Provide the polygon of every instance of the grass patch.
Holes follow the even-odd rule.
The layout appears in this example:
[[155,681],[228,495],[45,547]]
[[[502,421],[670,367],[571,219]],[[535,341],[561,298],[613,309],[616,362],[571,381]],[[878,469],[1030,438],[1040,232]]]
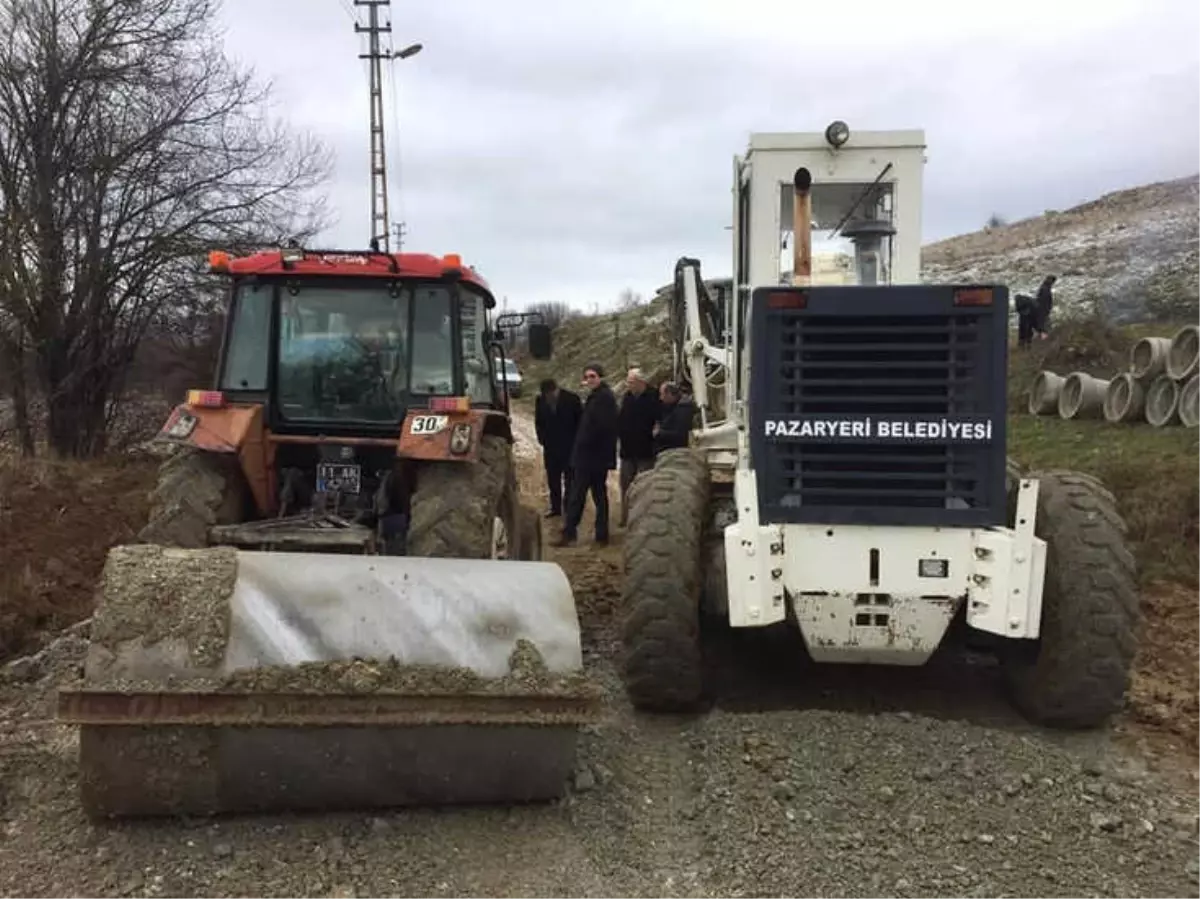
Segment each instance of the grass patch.
[[1143,583],[1166,580],[1197,587],[1200,493],[1200,445],[1196,431],[1180,428],[1156,429],[1146,424],[1112,425],[1102,421],[1070,421],[1013,412],[1009,418],[1009,454],[1025,469],[1070,468],[1098,477],[1117,497],[1121,512],[1129,527],[1129,538],[1137,558]]
[[626,370],[632,366],[640,366],[655,383],[671,376],[671,359],[666,307],[660,302],[654,302],[625,311],[570,319],[555,330],[553,359],[544,361],[526,359],[521,362],[527,386],[526,397],[535,396],[540,379],[554,377],[561,386],[578,391],[584,366],[595,362],[605,367],[607,381],[614,387],[624,380]]

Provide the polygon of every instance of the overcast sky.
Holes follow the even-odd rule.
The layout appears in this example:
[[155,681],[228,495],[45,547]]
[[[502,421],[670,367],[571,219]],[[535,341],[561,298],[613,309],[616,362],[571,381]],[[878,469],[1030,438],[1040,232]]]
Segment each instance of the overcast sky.
[[[679,255],[701,257],[706,277],[728,275],[731,160],[753,131],[820,131],[836,117],[858,130],[924,128],[928,145],[923,216],[926,241],[974,230],[994,211],[1013,219],[1093,199],[1106,191],[1195,173],[1200,167],[1200,4],[1192,0],[1008,0],[1002,3],[863,0],[848,4],[747,0],[392,0],[393,48],[422,42],[418,56],[391,64],[396,88],[384,77],[392,219],[407,222],[406,250],[461,253],[515,309],[535,301],[562,300],[584,309],[611,306],[624,286],[646,294],[667,281]],[[277,108],[293,125],[319,134],[336,152],[336,173],[328,191],[339,220],[323,242],[345,248],[365,246],[370,230],[367,79],[352,18],[367,16],[349,0],[224,0],[228,51],[273,82]]]

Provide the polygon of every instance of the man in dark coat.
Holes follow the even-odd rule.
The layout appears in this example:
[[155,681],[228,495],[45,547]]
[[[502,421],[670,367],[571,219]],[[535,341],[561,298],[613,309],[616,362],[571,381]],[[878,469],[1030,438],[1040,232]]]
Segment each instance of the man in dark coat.
[[590,364],[584,370],[584,386],[589,389],[571,456],[572,482],[561,540],[555,545],[564,546],[575,543],[587,496],[590,491],[595,507],[595,539],[600,544],[607,544],[609,535],[609,512],[607,492],[607,474],[616,468],[618,406],[613,391],[604,380],[604,369],[598,364]]
[[660,388],[661,412],[660,421],[653,427],[655,455],[667,449],[684,448],[688,446],[693,422],[694,406],[691,400],[683,396],[679,386],[671,382],[664,382]]
[[569,390],[559,388],[554,379],[546,379],[541,382],[540,391],[535,404],[535,427],[538,441],[542,448],[543,458],[550,498],[550,510],[547,517],[561,516],[563,510],[563,497],[570,497],[572,478],[571,455],[582,414],[582,402],[577,394]]
[[622,398],[618,418],[619,456],[619,483],[621,502],[620,526],[624,527],[627,523],[628,513],[626,497],[629,488],[637,474],[652,468],[654,463],[653,429],[659,417],[660,405],[658,393],[649,387],[647,380],[639,368],[630,368],[626,381],[627,390]]
[[1053,305],[1053,288],[1058,276],[1050,275],[1044,279],[1038,290],[1034,303],[1036,313],[1034,317],[1033,326],[1039,335],[1040,339],[1046,339],[1049,329],[1051,312]]
[[1015,298],[1015,307],[1018,317],[1018,347],[1027,347],[1032,343],[1036,314],[1036,309],[1033,298],[1023,294],[1017,294]]

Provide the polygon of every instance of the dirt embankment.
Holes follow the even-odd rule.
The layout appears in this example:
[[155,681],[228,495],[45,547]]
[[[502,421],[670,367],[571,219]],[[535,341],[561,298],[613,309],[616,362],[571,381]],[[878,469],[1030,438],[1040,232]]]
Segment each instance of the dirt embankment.
[[31,650],[49,635],[89,616],[107,551],[112,545],[131,539],[144,522],[157,468],[156,462],[138,457],[118,458],[80,464],[0,455],[0,661]]

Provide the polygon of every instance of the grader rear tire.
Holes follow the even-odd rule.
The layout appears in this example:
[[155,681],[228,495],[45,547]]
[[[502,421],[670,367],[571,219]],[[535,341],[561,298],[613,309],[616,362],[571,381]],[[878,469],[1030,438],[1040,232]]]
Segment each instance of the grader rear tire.
[[666,451],[658,457],[654,468],[639,475],[629,490],[629,517],[624,541],[623,640],[624,652],[621,672],[626,691],[634,706],[645,711],[686,711],[697,707],[702,700],[703,682],[699,602],[703,577],[702,538],[709,485],[704,457],[687,449]]
[[1076,472],[1052,471],[1029,474],[1040,482],[1036,534],[1048,543],[1040,636],[1035,650],[1022,647],[1003,652],[1004,675],[1015,705],[1029,719],[1044,726],[1081,729],[1099,726],[1121,709],[1130,680],[1140,616],[1135,561],[1125,542],[1125,527],[1111,493],[1096,479]]
[[209,529],[212,525],[240,523],[245,520],[248,491],[235,454],[212,453],[185,446],[163,462],[160,468],[156,488],[151,494],[151,508],[148,520],[137,536],[137,542],[179,548],[202,548],[207,546]]
[[504,522],[510,557],[517,537],[516,484],[510,444],[502,437],[487,435],[482,438],[477,462],[434,462],[423,465],[417,473],[417,487],[411,499],[411,512],[407,544],[409,556],[432,558],[488,559],[493,557],[494,527],[497,518]]

